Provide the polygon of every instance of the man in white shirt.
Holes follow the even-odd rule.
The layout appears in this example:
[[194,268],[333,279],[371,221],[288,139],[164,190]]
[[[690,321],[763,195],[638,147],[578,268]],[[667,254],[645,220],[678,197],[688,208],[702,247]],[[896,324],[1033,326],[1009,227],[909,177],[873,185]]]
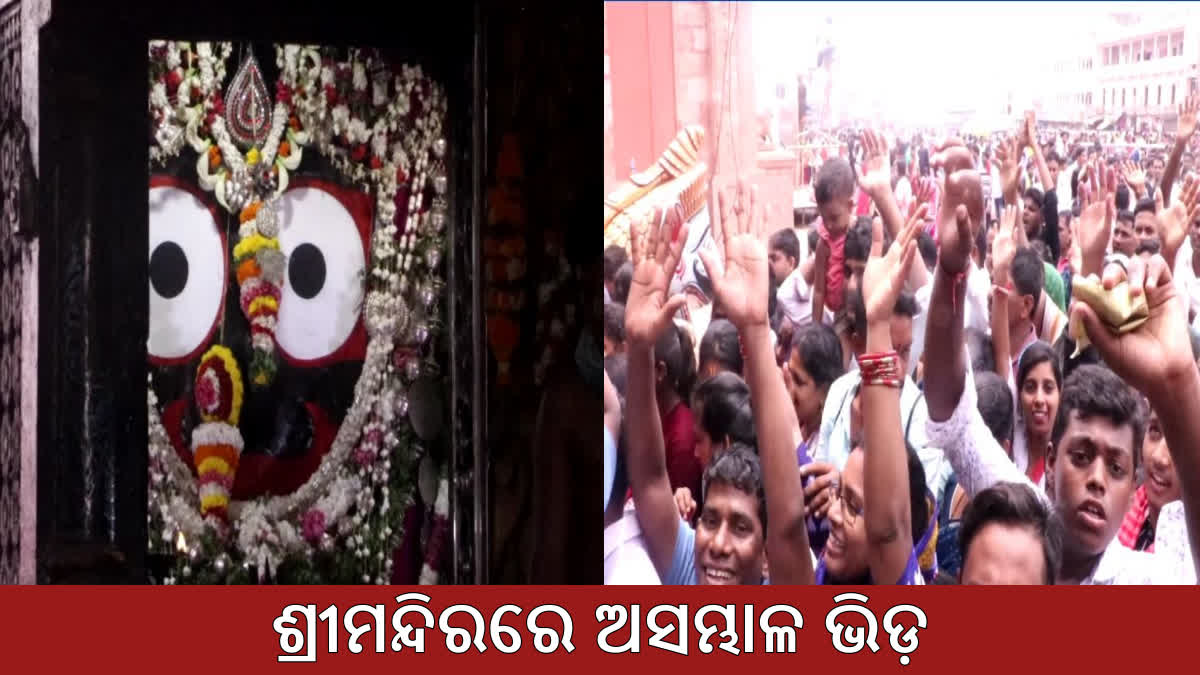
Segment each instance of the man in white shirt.
[[[1168,267],[1159,255],[1148,264],[1139,259],[1130,260],[1128,277],[1135,281],[1135,292],[1147,294],[1152,316],[1138,329],[1117,335],[1109,331],[1088,306],[1078,302],[1073,311],[1084,324],[1103,361],[1121,375],[1097,366],[1081,366],[1064,386],[1047,465],[1047,493],[1038,491],[1055,509],[1065,525],[1064,550],[1058,578],[1065,583],[1099,584],[1194,583],[1197,575],[1185,520],[1200,517],[1200,429],[1187,421],[1200,417],[1200,373],[1194,364]],[[952,201],[939,224],[941,251],[930,307],[926,351],[946,355],[946,364],[926,372],[930,442],[942,446],[965,492],[970,496],[1001,481],[1031,485],[1004,453],[978,413],[962,331],[964,291],[953,282],[965,267],[970,249],[965,223],[956,223]],[[1130,385],[1145,393],[1155,411],[1167,410],[1170,421],[1164,420],[1165,434],[1188,499],[1162,509],[1153,554],[1124,549],[1116,536],[1136,486],[1144,424],[1137,395]],[[1105,267],[1106,279],[1125,281],[1127,271],[1116,263]],[[951,195],[955,201],[964,198],[961,190]]]

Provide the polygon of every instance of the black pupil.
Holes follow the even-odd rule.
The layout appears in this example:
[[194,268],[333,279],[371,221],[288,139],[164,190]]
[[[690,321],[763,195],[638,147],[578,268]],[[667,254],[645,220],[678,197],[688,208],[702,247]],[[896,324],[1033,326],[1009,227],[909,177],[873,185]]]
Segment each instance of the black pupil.
[[152,253],[150,260],[149,273],[151,283],[156,292],[164,298],[172,298],[178,296],[186,286],[189,271],[187,258],[181,247],[176,242],[166,241],[159,244]]
[[307,299],[315,297],[322,289],[325,281],[326,271],[324,257],[320,250],[311,243],[304,243],[295,248],[289,257],[288,266],[289,283],[294,291],[301,297]]

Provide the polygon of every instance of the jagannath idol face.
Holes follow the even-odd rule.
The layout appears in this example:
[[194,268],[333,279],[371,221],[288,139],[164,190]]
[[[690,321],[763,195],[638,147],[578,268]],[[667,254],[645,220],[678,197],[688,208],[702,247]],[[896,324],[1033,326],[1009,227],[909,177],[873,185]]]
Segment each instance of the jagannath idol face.
[[275,371],[269,382],[256,384],[249,375],[254,357],[253,334],[257,331],[240,304],[245,301],[232,248],[238,239],[238,217],[223,211],[212,197],[185,177],[160,173],[151,177],[149,192],[149,269],[150,325],[148,347],[153,389],[162,405],[162,420],[170,442],[185,464],[194,470],[191,435],[201,421],[195,402],[196,372],[204,353],[216,343],[229,348],[244,377],[243,404],[237,425],[245,442],[232,486],[233,500],[292,493],[310,477],[332,444],[342,420],[353,399],[354,386],[361,372],[367,343],[362,311],[372,216],[372,198],[321,175],[293,176],[278,201],[280,261],[284,266],[273,335]]

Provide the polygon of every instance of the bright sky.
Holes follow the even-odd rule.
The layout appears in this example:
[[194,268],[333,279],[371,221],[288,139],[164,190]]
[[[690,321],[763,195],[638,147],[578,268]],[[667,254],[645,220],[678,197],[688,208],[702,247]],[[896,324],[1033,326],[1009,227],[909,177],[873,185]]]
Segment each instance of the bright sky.
[[[760,104],[770,100],[777,82],[794,82],[797,73],[814,66],[819,32],[829,33],[841,59],[842,77],[834,82],[847,95],[877,100],[896,122],[915,121],[949,110],[985,107],[1000,100],[1013,78],[1040,78],[1044,69],[1032,67],[1049,51],[1086,53],[1087,33],[1113,13],[1127,11],[1145,15],[1167,11],[1168,3],[1095,2],[1091,3],[1053,2],[1023,3],[864,2],[860,3],[818,2],[754,2],[752,26],[756,88]],[[1016,90],[1030,90],[1040,82],[1019,83]],[[943,80],[955,83],[950,87],[932,85]]]

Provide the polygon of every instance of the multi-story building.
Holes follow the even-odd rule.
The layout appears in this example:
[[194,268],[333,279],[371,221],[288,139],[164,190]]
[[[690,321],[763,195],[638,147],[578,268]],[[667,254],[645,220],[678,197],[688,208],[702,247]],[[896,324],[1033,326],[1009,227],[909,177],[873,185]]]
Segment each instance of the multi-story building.
[[1092,98],[1100,113],[1109,118],[1123,114],[1173,121],[1178,107],[1189,94],[1198,93],[1200,72],[1200,14],[1193,11],[1165,14],[1135,15],[1116,15],[1098,32],[1095,58],[1096,88]]

